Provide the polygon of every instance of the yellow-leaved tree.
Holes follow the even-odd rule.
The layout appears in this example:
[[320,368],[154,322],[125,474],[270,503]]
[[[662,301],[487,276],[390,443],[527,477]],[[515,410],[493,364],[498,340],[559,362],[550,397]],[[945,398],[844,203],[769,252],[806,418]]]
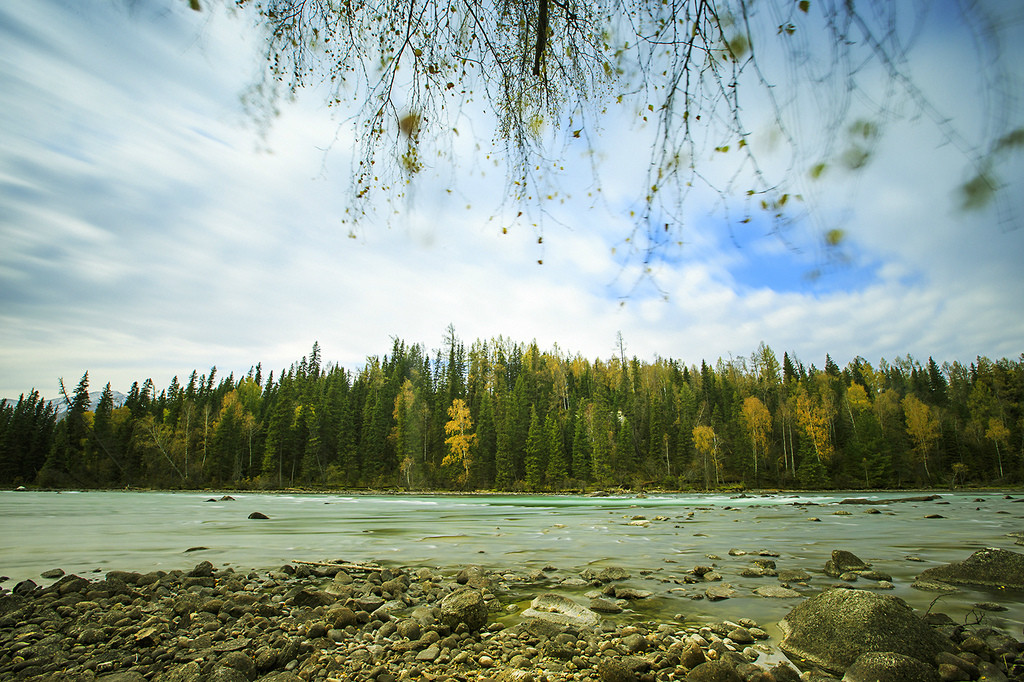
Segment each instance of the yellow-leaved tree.
[[752,443],[755,486],[757,486],[759,454],[763,457],[767,449],[769,436],[772,429],[772,418],[768,409],[760,399],[754,396],[749,396],[743,400],[741,416],[745,430]]
[[930,474],[928,466],[929,455],[941,435],[939,423],[928,406],[913,395],[908,395],[903,399],[902,404],[906,418],[907,430],[914,444],[913,449],[917,460],[923,464],[926,477],[930,482]]
[[472,449],[476,441],[476,434],[472,431],[473,425],[469,409],[462,399],[456,398],[448,409],[449,420],[444,427],[447,437],[445,441],[448,450],[442,461],[443,466],[454,465],[461,465],[464,473],[460,477],[463,484],[469,483],[469,470],[472,460]]
[[719,484],[718,467],[718,439],[713,427],[706,425],[698,425],[693,428],[692,433],[694,445],[702,459],[705,487],[710,489],[710,468],[714,470],[716,486]]

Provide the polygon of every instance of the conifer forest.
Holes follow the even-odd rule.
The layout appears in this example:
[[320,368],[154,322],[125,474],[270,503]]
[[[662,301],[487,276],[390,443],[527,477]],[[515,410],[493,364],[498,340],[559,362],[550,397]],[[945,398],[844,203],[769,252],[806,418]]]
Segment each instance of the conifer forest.
[[106,383],[98,399],[88,372],[57,401],[45,401],[36,390],[0,404],[0,483],[57,488],[267,489],[337,489],[555,492],[622,488],[629,490],[857,489],[1018,485],[1024,478],[1024,359],[977,359],[967,365],[904,357],[872,364],[859,356],[841,368],[826,354],[821,368],[761,344],[751,355],[697,365],[660,357],[651,363],[627,357],[623,344],[607,359],[591,359],[499,338],[464,344],[449,326],[441,348],[431,351],[395,338],[388,354],[369,358],[356,370],[323,361],[317,342],[307,356],[276,372],[255,364],[244,377],[222,376],[215,367],[159,389],[150,379],[135,383],[121,401]]

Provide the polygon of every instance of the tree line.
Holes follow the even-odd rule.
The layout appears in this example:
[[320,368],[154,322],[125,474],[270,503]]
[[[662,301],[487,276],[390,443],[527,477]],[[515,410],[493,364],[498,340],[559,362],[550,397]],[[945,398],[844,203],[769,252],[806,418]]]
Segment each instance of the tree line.
[[628,489],[884,488],[1016,484],[1024,479],[1024,353],[1017,360],[979,358],[967,365],[904,357],[872,364],[858,356],[841,369],[827,354],[821,369],[787,352],[781,358],[763,342],[750,356],[693,365],[662,357],[650,362],[626,357],[621,339],[616,356],[593,360],[498,337],[465,345],[450,326],[439,350],[395,339],[389,354],[369,357],[358,371],[323,362],[317,342],[308,355],[274,375],[257,364],[243,377],[219,377],[215,367],[158,391],[151,380],[135,383],[119,405],[108,382],[97,401],[91,399],[88,371],[71,393],[63,389],[62,411],[33,392],[0,404],[0,483],[49,487],[247,488],[252,489],[308,488],[553,491],[622,487]]

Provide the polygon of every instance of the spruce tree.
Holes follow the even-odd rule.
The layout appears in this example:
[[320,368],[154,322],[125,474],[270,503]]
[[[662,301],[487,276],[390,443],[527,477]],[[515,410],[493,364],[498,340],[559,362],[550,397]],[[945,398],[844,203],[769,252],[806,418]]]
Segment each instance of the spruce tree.
[[567,460],[561,428],[558,418],[549,411],[545,418],[544,430],[546,435],[546,453],[547,457],[546,478],[548,487],[556,491],[563,489],[569,474]]
[[545,451],[545,435],[538,417],[535,407],[531,405],[529,426],[525,449],[525,484],[530,491],[537,491],[542,487],[545,467],[544,455]]
[[591,454],[592,448],[587,432],[584,409],[580,407],[576,414],[572,455],[572,474],[574,479],[584,484],[591,480]]

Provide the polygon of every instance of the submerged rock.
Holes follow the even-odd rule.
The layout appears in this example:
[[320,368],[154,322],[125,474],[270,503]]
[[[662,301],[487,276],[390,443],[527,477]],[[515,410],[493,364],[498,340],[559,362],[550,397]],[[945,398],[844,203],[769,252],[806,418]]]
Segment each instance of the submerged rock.
[[918,617],[907,603],[898,597],[860,590],[832,589],[818,594],[797,606],[779,624],[784,636],[779,648],[788,654],[804,659],[835,673],[842,673],[862,654],[870,652],[895,652],[930,663],[939,652],[952,650],[951,642],[933,630]]
[[1024,588],[1024,554],[996,548],[987,548],[973,553],[965,560],[927,569],[918,576],[918,581],[936,581],[957,585],[971,585],[993,587]]
[[769,598],[800,598],[802,594],[792,589],[774,585],[757,587],[753,592],[759,596]]

